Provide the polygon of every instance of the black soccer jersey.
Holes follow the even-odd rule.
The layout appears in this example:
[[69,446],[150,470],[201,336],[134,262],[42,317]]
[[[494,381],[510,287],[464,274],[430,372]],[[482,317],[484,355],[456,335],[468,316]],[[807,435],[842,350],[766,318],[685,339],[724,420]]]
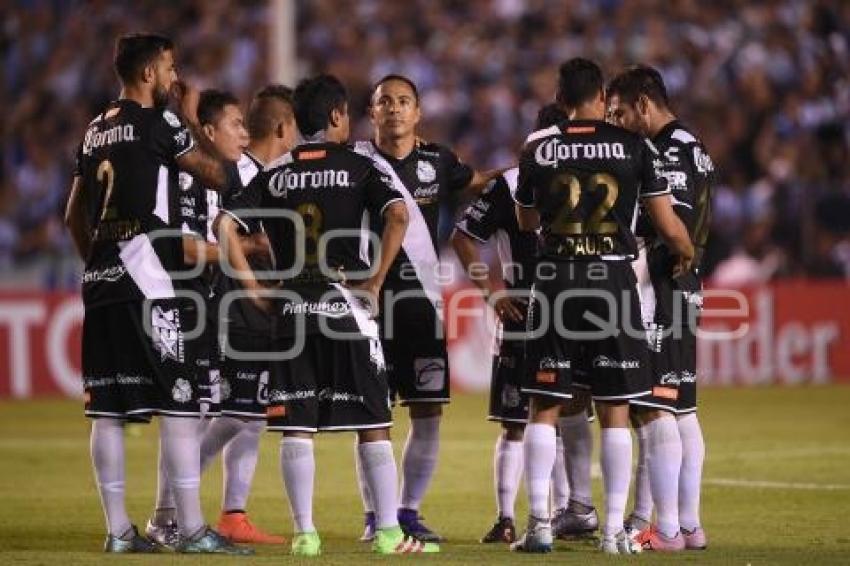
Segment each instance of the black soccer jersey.
[[382,215],[388,205],[403,198],[391,185],[388,179],[375,168],[370,160],[337,143],[306,143],[272,163],[243,191],[230,202],[226,213],[239,217],[239,211],[262,209],[263,223],[269,238],[278,271],[291,270],[303,259],[303,266],[283,280],[283,289],[295,291],[303,297],[303,302],[285,299],[277,312],[283,319],[283,333],[294,329],[286,319],[305,314],[308,320],[307,332],[315,331],[310,322],[312,315],[342,318],[347,312],[332,312],[339,308],[336,302],[320,300],[323,294],[331,290],[334,282],[347,279],[350,272],[366,272],[369,268],[367,222],[369,215]]
[[457,229],[483,243],[492,236],[496,236],[497,250],[502,266],[505,283],[507,288],[528,288],[532,282],[537,253],[538,241],[536,234],[519,231],[514,204],[514,195],[517,189],[518,175],[518,168],[512,168],[488,184],[479,196],[468,207],[456,225]]
[[[78,152],[75,174],[82,178],[81,194],[91,229],[92,249],[86,263],[82,286],[84,304],[88,307],[116,302],[173,297],[177,283],[169,274],[183,269],[182,244],[179,234],[180,225],[177,157],[191,150],[194,142],[188,130],[176,115],[167,110],[143,107],[134,101],[120,100],[112,103],[90,123]],[[172,230],[168,236],[157,230]]]
[[710,222],[711,194],[715,180],[713,163],[704,146],[690,131],[679,122],[674,120],[665,126],[652,140],[660,154],[662,176],[666,179],[671,190],[674,209],[688,230],[696,251],[692,272],[673,281],[671,275],[677,259],[662,241],[656,237],[648,220],[640,223],[646,229],[640,235],[646,235],[650,240],[647,262],[656,298],[656,323],[669,325],[674,317],[673,309],[674,289],[690,292],[700,291],[700,279],[699,262],[707,241]]
[[552,260],[631,260],[637,257],[637,247],[634,233],[639,199],[670,193],[666,181],[658,175],[659,154],[651,142],[624,129],[597,120],[574,120],[565,125],[540,130],[530,135],[522,152],[516,201],[520,206],[537,208],[541,216],[543,243],[542,256]]
[[[468,186],[474,174],[473,169],[464,163],[449,149],[441,145],[417,140],[413,150],[409,155],[401,159],[397,159],[382,152],[373,141],[356,143],[356,150],[365,155],[380,157],[391,167],[416,205],[424,222],[420,223],[411,213],[411,222],[408,228],[409,236],[414,236],[417,230],[427,231],[427,236],[415,238],[416,245],[431,245],[427,255],[438,257],[439,251],[437,236],[441,203],[449,193],[461,190]],[[385,287],[394,287],[401,283],[407,282],[411,275],[415,273],[410,264],[416,259],[408,257],[417,250],[409,250],[413,238],[408,237],[389,271]],[[381,218],[373,217],[372,221],[374,225],[381,226]]]

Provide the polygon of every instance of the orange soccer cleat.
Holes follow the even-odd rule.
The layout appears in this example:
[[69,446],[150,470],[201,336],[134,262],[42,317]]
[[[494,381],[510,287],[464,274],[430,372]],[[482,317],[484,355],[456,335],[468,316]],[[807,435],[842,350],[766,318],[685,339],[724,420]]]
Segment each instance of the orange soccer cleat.
[[259,529],[251,522],[246,513],[242,512],[237,512],[233,513],[222,513],[217,526],[217,531],[235,543],[272,544],[282,544],[286,542],[284,537],[265,533]]

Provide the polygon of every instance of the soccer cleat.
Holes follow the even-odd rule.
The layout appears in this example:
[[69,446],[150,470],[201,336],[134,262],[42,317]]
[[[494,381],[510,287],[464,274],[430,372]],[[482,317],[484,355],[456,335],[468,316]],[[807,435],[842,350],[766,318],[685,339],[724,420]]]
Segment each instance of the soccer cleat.
[[568,540],[589,535],[598,529],[599,523],[598,515],[596,509],[592,508],[586,513],[578,513],[567,508],[557,512],[552,522],[552,529],[555,537]]
[[182,538],[175,548],[176,552],[190,554],[222,554],[238,556],[253,555],[254,551],[250,548],[237,546],[220,534],[208,526],[203,526],[193,537]]
[[176,521],[172,520],[162,525],[155,524],[152,519],[149,519],[145,529],[145,535],[157,544],[171,550],[175,549],[180,540],[180,532]]
[[444,538],[430,529],[421,522],[425,519],[419,515],[417,510],[412,509],[400,508],[398,512],[398,518],[399,524],[405,534],[423,542],[433,542],[435,543],[444,542]]
[[650,527],[650,522],[632,513],[625,521],[624,526],[627,537],[634,543],[639,544],[638,539],[641,535],[642,532]]
[[402,529],[398,526],[393,528],[377,529],[372,546],[373,553],[387,555],[417,553],[440,553],[440,548],[438,544],[430,542],[424,542],[413,537],[405,535]]
[[251,522],[246,513],[242,512],[232,512],[230,513],[222,513],[217,526],[217,531],[224,536],[236,543],[277,544],[281,544],[285,543],[284,537],[265,533],[259,529]]
[[500,517],[489,531],[480,539],[480,543],[506,543],[510,544],[516,541],[517,537],[516,528],[512,518]]
[[158,553],[160,550],[156,543],[140,535],[135,525],[132,525],[124,534],[119,537],[109,534],[106,539],[104,546],[104,552],[109,553]]
[[553,543],[552,529],[549,520],[540,519],[530,516],[527,529],[519,539],[510,546],[511,551],[533,553],[548,553],[552,551]]
[[293,539],[291,545],[291,553],[295,556],[313,557],[321,555],[321,539],[316,531],[311,532],[297,533]]
[[376,517],[374,512],[366,512],[364,515],[364,531],[359,540],[361,542],[371,542],[375,539],[376,529]]
[[684,529],[680,529],[685,542],[685,548],[688,550],[705,550],[707,547],[707,540],[704,529],[701,527],[696,527],[691,532]]
[[641,552],[641,546],[629,538],[624,530],[614,535],[604,535],[599,545],[599,549],[606,554],[635,554]]
[[651,527],[640,532],[636,540],[640,544],[642,549],[647,551],[662,552],[677,552],[685,550],[686,546],[684,536],[678,532],[672,537],[668,537],[659,531],[655,527]]

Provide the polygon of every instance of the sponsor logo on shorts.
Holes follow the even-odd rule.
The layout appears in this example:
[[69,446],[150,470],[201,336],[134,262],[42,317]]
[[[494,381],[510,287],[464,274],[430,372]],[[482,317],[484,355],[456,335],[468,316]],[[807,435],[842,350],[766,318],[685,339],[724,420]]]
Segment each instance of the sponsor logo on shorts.
[[220,374],[220,370],[210,370],[209,374],[210,386],[209,388],[210,392],[210,398],[212,403],[217,404],[221,403],[221,392],[222,390],[221,385],[223,381]]
[[615,360],[603,355],[600,355],[593,359],[593,368],[616,369],[636,369],[640,367],[639,361],[635,360],[625,360],[621,361]]
[[557,374],[555,370],[539,370],[536,374],[536,381],[539,383],[549,384],[553,384],[556,382]]
[[513,409],[519,407],[521,402],[521,396],[518,388],[512,385],[504,385],[502,391],[501,400],[504,408]]
[[351,311],[351,305],[346,301],[335,301],[331,302],[325,301],[305,301],[300,303],[286,303],[283,307],[281,311],[283,315],[292,315],[303,314],[318,315],[336,318],[341,318],[348,315]]
[[286,407],[283,405],[275,405],[267,407],[266,412],[267,417],[271,418],[278,417],[282,417],[286,416]]
[[257,403],[261,405],[267,405],[269,401],[269,380],[270,376],[269,371],[265,370],[259,374],[259,378],[257,386]]
[[669,372],[664,374],[660,377],[659,384],[662,386],[669,385],[678,386],[680,382],[679,377],[676,372]]
[[236,374],[236,379],[244,381],[250,381],[252,382],[257,380],[257,374],[254,372],[248,372],[238,371]]
[[672,400],[677,400],[678,396],[678,390],[674,388],[667,387],[655,386],[652,390],[653,396],[660,398]]
[[334,391],[329,388],[327,388],[320,391],[317,398],[321,401],[325,401],[345,403],[364,403],[364,396],[346,392]]
[[416,358],[413,360],[415,379],[415,388],[419,391],[443,391],[446,381],[446,366],[444,358]]
[[232,388],[230,383],[228,379],[221,377],[219,385],[219,390],[220,400],[223,401],[230,399],[232,392]]
[[681,371],[680,383],[696,383],[696,375],[694,372],[686,371]]
[[557,360],[553,358],[549,357],[545,357],[540,360],[539,365],[539,369],[543,370],[566,369],[571,369],[571,362],[568,360]]
[[312,399],[316,397],[316,392],[313,390],[306,390],[290,392],[286,392],[278,390],[272,390],[269,395],[269,403],[284,403],[292,401]]
[[180,326],[180,316],[179,309],[175,308],[166,310],[159,306],[154,306],[152,310],[151,331],[154,348],[159,352],[163,361],[167,358],[180,362],[184,362],[184,348],[183,335]]
[[186,380],[181,378],[176,380],[172,390],[172,397],[175,402],[180,403],[186,403],[192,400],[192,389],[191,384]]
[[82,280],[82,284],[98,282],[114,282],[118,280],[127,273],[126,268],[122,265],[117,265],[100,269],[90,270],[83,273]]

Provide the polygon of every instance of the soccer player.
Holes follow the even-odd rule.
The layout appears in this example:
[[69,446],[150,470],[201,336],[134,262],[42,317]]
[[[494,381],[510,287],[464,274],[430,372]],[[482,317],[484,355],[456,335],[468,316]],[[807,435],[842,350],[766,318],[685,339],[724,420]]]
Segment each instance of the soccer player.
[[[322,431],[356,431],[359,439],[358,454],[375,506],[377,530],[372,550],[382,554],[440,551],[438,546],[405,536],[397,522],[397,473],[389,432],[391,421],[385,364],[375,322],[353,292],[366,296],[374,309],[380,288],[403,240],[408,218],[403,198],[371,162],[345,146],[350,131],[346,88],[334,76],[322,75],[299,83],[293,98],[296,122],[306,142],[273,163],[254,182],[261,190],[243,192],[243,197],[234,199],[228,213],[238,217],[240,208],[260,208],[279,213],[264,220],[278,269],[296,271],[285,275],[273,307],[275,326],[275,352],[292,353],[288,361],[274,361],[268,408],[270,430],[282,431],[281,468],[295,526],[292,553],[301,556],[315,556],[321,553],[321,542],[311,515],[315,469],[313,434]],[[244,288],[259,299],[265,294],[250,271],[237,245],[232,245],[236,222],[224,215],[219,228],[235,267],[241,271]],[[362,219],[370,214],[382,216],[384,223],[377,264],[371,271],[361,251],[369,246]]]
[[[651,67],[637,66],[623,72],[612,80],[608,89],[608,110],[615,123],[650,138],[659,151],[663,176],[667,179],[672,193],[674,209],[687,228],[696,251],[694,263],[688,272],[672,277],[672,268],[675,258],[669,247],[649,229],[647,261],[653,290],[646,299],[653,314],[651,352],[654,385],[652,396],[632,401],[635,405],[654,407],[676,416],[678,434],[669,434],[669,450],[681,454],[681,470],[657,468],[652,458],[642,457],[646,461],[649,482],[636,481],[636,505],[629,521],[633,530],[640,531],[645,547],[652,550],[703,549],[707,543],[699,518],[700,484],[705,447],[696,411],[696,325],[702,302],[699,262],[707,241],[714,168],[706,149],[694,133],[680,122],[671,109],[663,80],[659,72]],[[657,526],[648,530],[653,504],[653,493],[660,489],[678,490],[678,508],[663,515],[659,509]],[[640,450],[644,456],[651,456],[648,431],[639,430]]]
[[[282,537],[265,534],[252,524],[244,511],[257,460],[259,436],[264,427],[268,366],[267,362],[225,360],[220,369],[218,364],[217,331],[219,314],[217,300],[230,290],[225,277],[217,268],[220,250],[211,227],[221,205],[218,193],[205,188],[186,173],[180,173],[180,179],[183,184],[180,199],[184,235],[184,255],[187,263],[195,265],[201,257],[206,268],[200,277],[192,280],[194,290],[208,302],[206,332],[200,342],[205,351],[198,357],[199,383],[210,381],[219,391],[206,397],[215,399],[223,416],[214,419],[204,428],[201,444],[201,467],[203,472],[223,448],[224,482],[223,510],[217,526],[218,532],[235,542],[283,543]],[[238,100],[230,93],[214,90],[201,92],[197,112],[204,136],[222,160],[237,166],[242,184],[246,186],[262,166],[248,155],[249,140]],[[165,546],[174,546],[180,537],[174,514],[173,495],[160,465],[158,498],[156,510],[145,531],[148,537]],[[222,331],[241,329],[245,332],[257,332],[253,339],[241,340],[247,344],[262,343],[262,337],[268,338],[270,332],[267,315],[258,312],[251,320],[252,328],[239,324],[239,316],[257,311],[252,302],[232,309],[227,318],[228,324]],[[279,104],[289,109],[289,123],[281,123],[280,137],[257,138],[251,145],[256,148],[258,144],[283,146],[275,155],[281,155],[294,144],[295,126],[288,97]],[[267,263],[267,243],[261,230],[256,229],[253,235],[243,235],[240,244],[253,265]],[[256,113],[260,107],[272,112],[275,105],[260,104],[255,100],[251,110]],[[226,199],[237,191],[228,191]],[[268,345],[258,351],[268,352]]]
[[607,553],[629,553],[633,549],[624,531],[624,515],[631,474],[631,443],[628,399],[648,395],[652,387],[647,367],[647,351],[640,314],[635,275],[630,263],[638,255],[632,226],[636,219],[638,203],[642,201],[658,231],[678,257],[678,269],[686,270],[693,256],[693,248],[684,226],[673,211],[666,181],[658,177],[653,162],[658,155],[651,143],[636,134],[605,123],[604,79],[598,65],[580,57],[560,65],[556,100],[570,116],[568,124],[537,131],[528,137],[520,159],[519,184],[516,195],[518,223],[522,230],[535,230],[542,226],[544,243],[535,276],[529,328],[535,334],[529,344],[528,370],[523,390],[531,396],[529,422],[524,433],[524,462],[530,514],[527,531],[511,548],[527,552],[549,552],[552,548],[552,534],[548,511],[548,488],[556,451],[555,427],[562,403],[569,398],[575,368],[587,368],[601,428],[601,458],[606,510],[600,549]]
[[[395,186],[404,196],[410,218],[410,224],[401,250],[391,268],[383,289],[380,327],[393,398],[409,408],[411,424],[402,459],[401,507],[398,512],[399,520],[405,532],[422,540],[440,541],[441,537],[423,524],[419,509],[436,467],[439,449],[439,430],[443,404],[448,403],[450,398],[448,357],[443,329],[441,291],[436,279],[438,264],[437,229],[441,204],[449,194],[470,187],[481,187],[501,172],[478,173],[464,163],[448,148],[417,138],[416,128],[421,118],[418,89],[411,79],[398,75],[388,75],[376,83],[372,93],[370,113],[374,129],[374,140],[356,143],[356,151],[367,156],[389,172]],[[364,540],[370,540],[374,533],[374,512],[361,475],[361,491],[366,510]]]
[[[481,290],[488,301],[498,289],[489,275],[480,271],[481,263],[479,247],[495,235],[502,272],[504,289],[525,292],[526,296],[502,296],[491,303],[500,319],[493,362],[488,420],[500,422],[502,431],[497,440],[494,461],[494,474],[498,515],[496,523],[481,539],[482,543],[513,542],[517,539],[514,518],[514,506],[522,471],[522,436],[528,417],[528,397],[520,392],[522,371],[525,355],[525,342],[516,339],[517,334],[524,332],[528,294],[537,257],[538,238],[535,233],[523,232],[518,229],[513,197],[517,188],[518,168],[508,170],[485,188],[479,197],[472,202],[456,225],[451,241],[458,257],[474,284]],[[562,457],[560,466],[553,466],[552,489],[555,508],[565,507],[568,490]],[[557,104],[548,104],[539,112],[535,129],[539,130],[567,121],[567,116]],[[512,332],[514,339],[501,338],[503,331]]]
[[124,491],[124,424],[129,421],[148,422],[153,415],[160,415],[160,440],[166,472],[173,490],[181,538],[176,550],[183,552],[245,554],[250,550],[236,547],[205,524],[200,507],[199,398],[195,376],[193,345],[183,334],[197,323],[197,307],[178,297],[182,284],[170,274],[183,270],[183,250],[180,236],[178,169],[186,170],[218,191],[239,183],[219,161],[197,146],[190,129],[198,130],[194,92],[184,88],[181,103],[186,124],[165,107],[177,78],[174,62],[174,47],[170,39],[155,35],[127,35],[117,41],[114,67],[122,85],[120,99],[109,104],[89,125],[80,147],[65,219],[85,266],[82,289],[85,312],[82,351],[85,414],[93,419],[90,452],[107,523],[106,552],[155,552],[159,547],[139,533],[126,514]]

